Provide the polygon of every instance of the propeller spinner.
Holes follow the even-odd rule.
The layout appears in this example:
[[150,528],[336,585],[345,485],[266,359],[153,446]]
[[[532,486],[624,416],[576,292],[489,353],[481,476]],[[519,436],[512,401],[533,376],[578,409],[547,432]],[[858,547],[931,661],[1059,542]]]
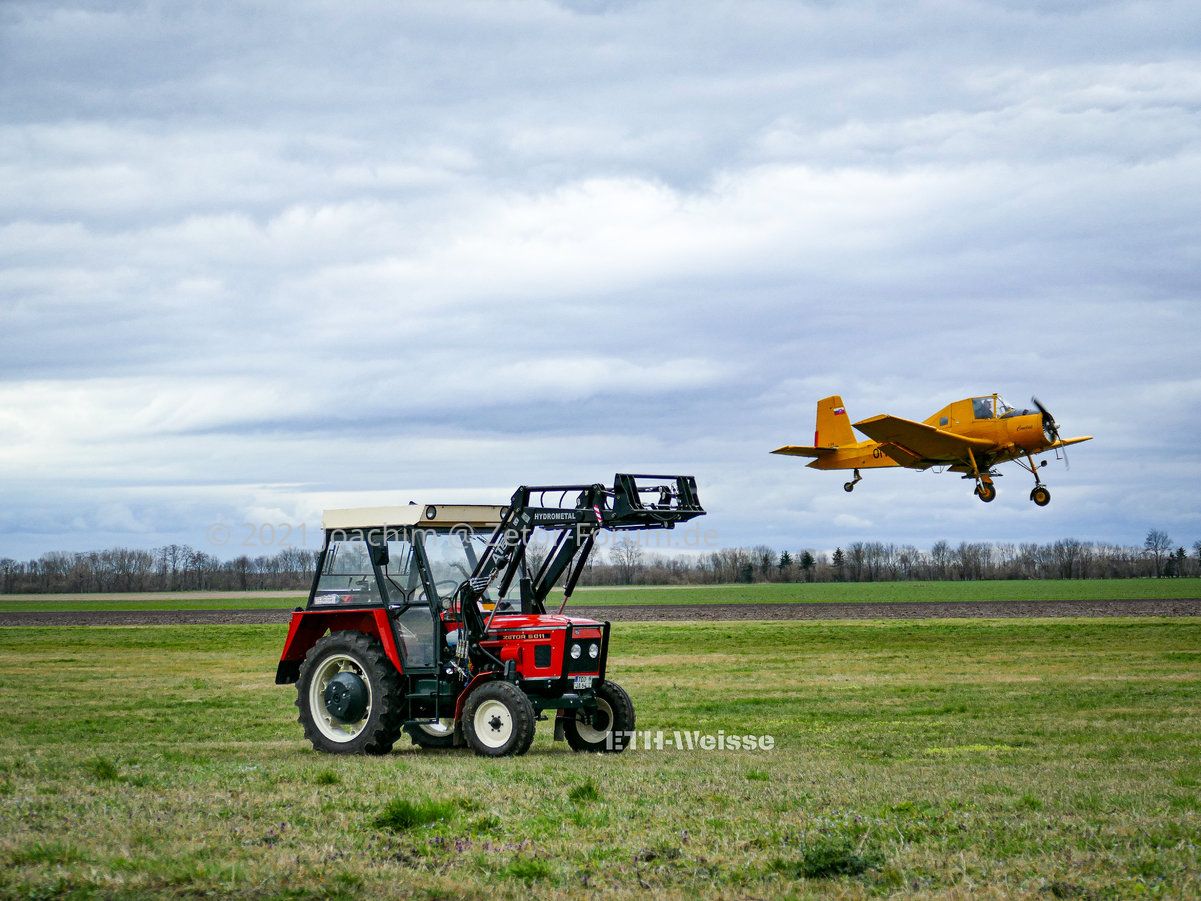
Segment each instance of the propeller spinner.
[[[1048,437],[1054,442],[1060,441],[1061,437],[1058,424],[1046,407],[1037,397],[1032,396],[1031,401],[1041,414],[1042,418],[1043,428]],[[1063,449],[1063,455],[1066,468],[1070,468],[1066,448]]]

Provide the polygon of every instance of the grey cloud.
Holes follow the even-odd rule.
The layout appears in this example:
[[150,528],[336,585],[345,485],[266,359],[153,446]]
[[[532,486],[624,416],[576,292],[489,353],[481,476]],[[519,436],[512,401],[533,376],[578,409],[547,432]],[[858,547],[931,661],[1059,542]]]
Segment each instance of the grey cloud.
[[[857,539],[1092,537],[1135,542],[1150,524],[1201,534],[1194,469],[1201,405],[1196,379],[1201,85],[1195,5],[978,3],[856,6],[756,3],[711,7],[667,3],[311,4],[289,6],[6,3],[0,23],[0,417],[1,553],[196,536],[210,520],[277,510],[299,517],[352,491],[505,490],[522,480],[606,478],[615,467],[696,470],[723,541],[820,546]],[[1008,474],[998,503],[983,509],[952,476],[877,472],[851,497],[832,476],[765,452],[811,432],[814,399],[838,390],[856,417],[884,411],[921,418],[956,396],[997,389],[1019,402],[1038,392],[1070,430],[1099,435],[1051,478],[1056,501],[1043,512],[1030,509],[1018,471]]]

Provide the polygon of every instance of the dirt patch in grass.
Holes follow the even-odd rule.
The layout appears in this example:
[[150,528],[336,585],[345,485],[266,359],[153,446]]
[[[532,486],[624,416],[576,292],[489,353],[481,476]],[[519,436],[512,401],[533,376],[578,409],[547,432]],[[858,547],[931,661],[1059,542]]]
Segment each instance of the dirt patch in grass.
[[[1096,601],[1061,600],[1051,601],[996,601],[848,603],[691,604],[655,605],[569,606],[568,614],[618,622],[666,621],[843,620],[958,618],[1020,618],[1141,616],[1201,616],[1201,599],[1151,600],[1129,599]],[[192,625],[283,624],[289,621],[291,610],[249,609],[241,610],[175,610],[41,611],[9,612],[0,610],[0,626]]]

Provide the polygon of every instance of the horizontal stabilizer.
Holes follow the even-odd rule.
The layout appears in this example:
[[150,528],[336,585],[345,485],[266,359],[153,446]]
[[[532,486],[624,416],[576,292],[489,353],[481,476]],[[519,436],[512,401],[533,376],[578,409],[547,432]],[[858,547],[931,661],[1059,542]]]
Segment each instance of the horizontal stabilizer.
[[832,447],[818,447],[786,445],[771,451],[771,453],[784,455],[804,457],[821,457],[833,453],[837,449]]

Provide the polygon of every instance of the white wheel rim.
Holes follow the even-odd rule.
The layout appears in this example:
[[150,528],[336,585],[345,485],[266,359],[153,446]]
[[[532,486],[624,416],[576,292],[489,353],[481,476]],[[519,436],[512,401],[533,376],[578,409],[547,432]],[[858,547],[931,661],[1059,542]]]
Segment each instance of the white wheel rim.
[[[314,723],[323,736],[334,742],[345,743],[354,740],[365,728],[372,711],[372,686],[359,662],[347,654],[334,654],[322,661],[310,683],[309,696],[309,706]],[[347,723],[338,719],[328,710],[324,695],[330,680],[342,672],[350,672],[360,677],[366,686],[368,695],[367,705],[362,718],[354,723]]]
[[473,721],[474,730],[477,738],[482,744],[490,748],[500,748],[508,742],[513,733],[514,726],[512,712],[505,704],[497,700],[490,699],[481,703],[474,714]]
[[427,723],[419,724],[418,728],[427,735],[437,738],[442,738],[452,734],[454,730],[454,720],[450,718],[443,718],[434,723]]
[[600,730],[580,720],[576,719],[576,731],[580,738],[591,744],[599,743],[605,740],[606,736],[612,731],[613,721],[613,711],[608,702],[598,696],[597,701],[597,712],[607,720],[608,725],[606,729]]

